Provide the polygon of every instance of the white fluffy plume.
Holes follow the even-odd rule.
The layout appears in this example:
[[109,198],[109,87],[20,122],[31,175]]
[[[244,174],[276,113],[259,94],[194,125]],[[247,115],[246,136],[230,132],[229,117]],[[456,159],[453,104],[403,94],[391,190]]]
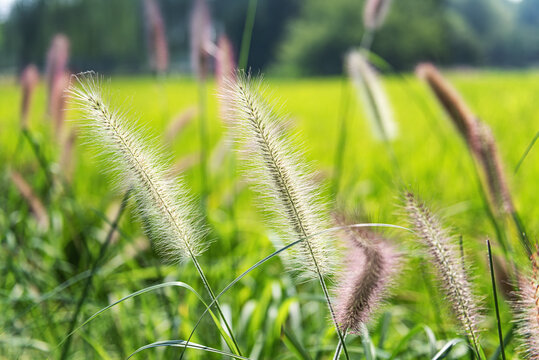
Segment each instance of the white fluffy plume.
[[147,219],[150,226],[149,233],[154,234],[157,248],[161,255],[170,261],[175,262],[193,259],[201,253],[205,247],[201,240],[203,234],[199,222],[200,218],[192,206],[192,202],[180,179],[169,179],[167,162],[161,152],[148,145],[148,136],[140,130],[135,121],[127,117],[125,113],[110,107],[108,97],[103,94],[99,78],[94,73],[85,73],[75,77],[77,83],[70,86],[71,101],[85,114],[80,122],[85,128],[85,135],[106,154],[107,163],[118,181],[126,188],[132,188],[140,205],[137,210]]
[[298,270],[300,275],[308,279],[333,272],[334,256],[332,250],[334,244],[332,235],[314,235],[327,228],[328,218],[319,199],[319,192],[306,165],[301,160],[301,154],[293,150],[294,146],[282,131],[283,127],[279,116],[272,105],[265,100],[260,79],[256,80],[240,71],[235,81],[229,81],[222,91],[221,97],[230,107],[227,117],[235,137],[243,148],[246,159],[249,165],[246,175],[256,184],[257,190],[266,197],[268,204],[264,208],[272,213],[271,218],[274,224],[287,244],[300,239],[306,239],[288,251],[290,256],[284,257],[287,261],[291,260],[291,269]]
[[371,125],[374,134],[379,140],[388,141],[393,140],[398,135],[398,126],[394,119],[392,108],[389,99],[382,83],[374,69],[360,51],[351,51],[346,58],[346,67],[352,82],[356,88],[367,118]]

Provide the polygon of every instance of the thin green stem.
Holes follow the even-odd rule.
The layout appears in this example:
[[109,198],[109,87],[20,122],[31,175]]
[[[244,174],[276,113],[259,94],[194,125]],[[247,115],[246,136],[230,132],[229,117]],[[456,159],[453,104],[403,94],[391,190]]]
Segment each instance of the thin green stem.
[[53,185],[53,176],[51,172],[47,161],[42,153],[41,149],[39,145],[35,140],[27,128],[23,128],[22,131],[23,134],[29,143],[40,166],[45,175],[46,182],[50,189]]
[[345,150],[347,130],[347,120],[346,122],[349,107],[350,95],[350,90],[348,86],[346,77],[342,75],[341,91],[340,122],[340,129],[336,145],[334,165],[334,170],[332,192],[336,198],[338,194],[342,175],[342,167]]
[[[339,340],[336,350],[334,355],[333,360],[338,360],[340,357],[343,347],[343,343]],[[348,329],[343,329],[343,341],[345,341],[348,334]]]
[[519,238],[526,251],[528,256],[531,256],[532,252],[532,248],[528,238],[526,234],[526,231],[518,213],[515,209],[511,212],[511,216],[514,223],[519,236]]
[[238,344],[236,340],[229,324],[225,317],[212,289],[211,288],[207,279],[195,256],[191,253],[193,262],[201,278],[204,285],[210,296],[212,301],[215,305],[221,318],[222,318],[229,335],[236,349],[231,349],[235,354],[242,356],[242,354]]
[[201,194],[201,206],[204,216],[206,216],[208,191],[207,170],[207,155],[208,145],[207,122],[207,113],[206,90],[206,82],[205,78],[199,78],[198,82],[199,92],[199,127],[200,149],[200,161],[201,183],[202,187]]
[[492,286],[494,302],[497,321],[497,327],[502,358],[503,360],[507,360],[506,359],[504,348],[504,342],[502,330],[501,325],[501,321],[500,317],[499,306],[497,296],[495,276],[492,255],[490,241],[487,239],[486,241],[487,245],[490,269]]
[[521,166],[524,160],[525,159],[539,137],[539,130],[535,135],[523,154],[520,159],[515,168],[514,173],[516,174]]
[[291,243],[279,249],[257,262],[237,277],[224,288],[215,298],[211,303],[207,305],[205,310],[199,318],[197,322],[194,326],[186,342],[182,356],[182,358],[186,348],[203,318],[211,310],[209,310],[221,296],[248,274],[272,258],[300,243],[309,239],[315,236],[319,236],[333,231],[345,229],[369,227],[383,227],[394,228],[409,231],[415,233],[411,230],[401,226],[389,224],[377,223],[369,223],[365,224],[356,224],[343,226],[339,226],[324,230],[318,233],[312,235],[306,238],[302,238]]
[[[111,241],[114,233],[118,226],[121,217],[127,205],[130,191],[128,190],[123,197],[120,208],[108,232],[104,243],[101,245],[99,253],[92,266],[90,274],[86,280],[82,293],[77,303],[77,305],[70,322],[69,329],[67,333],[71,334],[75,328],[80,311],[81,311],[92,284],[93,277],[99,268],[101,260],[102,260]],[[72,337],[68,337],[65,344],[64,344],[60,358],[63,360],[67,358],[71,342]]]
[[249,55],[253,29],[255,20],[258,0],[249,0],[249,2],[244,28],[242,39],[238,69],[245,69],[248,63],[248,59]]

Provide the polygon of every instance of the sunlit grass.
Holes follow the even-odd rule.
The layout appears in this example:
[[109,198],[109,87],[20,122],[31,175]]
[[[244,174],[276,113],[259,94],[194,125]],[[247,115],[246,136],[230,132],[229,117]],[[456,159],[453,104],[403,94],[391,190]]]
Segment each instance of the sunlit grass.
[[[464,248],[476,270],[476,293],[485,295],[488,314],[485,327],[494,330],[495,318],[491,310],[490,285],[484,237],[496,238],[483,208],[471,159],[466,146],[425,87],[411,75],[384,78],[400,131],[393,147],[402,172],[401,179],[392,176],[392,166],[383,143],[375,141],[355,96],[351,102],[338,205],[352,209],[356,208],[373,221],[404,225],[399,197],[402,186],[410,186],[438,209],[457,235],[463,235]],[[31,305],[61,284],[91,267],[82,248],[76,247],[77,225],[85,225],[87,246],[95,257],[108,228],[101,220],[100,212],[113,216],[112,203],[119,203],[121,195],[114,191],[92,155],[91,146],[77,143],[76,168],[73,183],[73,201],[59,201],[49,206],[53,228],[45,234],[34,228],[24,206],[4,174],[0,185],[7,190],[1,198],[2,276],[0,335],[0,356],[40,357],[44,346],[51,352],[66,334],[68,322],[82,287],[81,282],[55,293],[31,309]],[[335,336],[316,283],[295,284],[276,257],[244,279],[223,297],[222,307],[230,309],[233,327],[247,356],[255,356],[259,350],[267,359],[290,353],[280,338],[282,322],[289,316],[285,326],[310,350],[326,346],[328,357],[336,346]],[[449,74],[451,79],[472,108],[493,130],[508,176],[515,204],[533,240],[539,227],[539,195],[536,184],[539,177],[539,150],[533,148],[516,175],[512,172],[539,127],[539,107],[535,104],[539,87],[539,72],[481,72]],[[185,339],[204,308],[193,294],[173,288],[122,303],[88,324],[73,338],[73,358],[97,357],[108,353],[111,358],[124,357],[144,345],[158,340]],[[211,284],[218,292],[243,271],[274,250],[261,215],[257,211],[253,198],[226,159],[210,171],[208,210],[212,244],[201,260]],[[82,319],[123,296],[153,284],[166,281],[184,281],[201,293],[203,289],[193,268],[162,265],[135,221],[126,216],[121,223],[122,235],[113,242],[95,279]],[[338,131],[341,84],[338,78],[283,80],[269,78],[267,82],[274,96],[285,102],[284,109],[300,132],[306,155],[329,181],[331,177]],[[434,300],[435,287],[427,289],[422,262],[405,234],[394,232],[400,247],[410,249],[408,265],[390,303],[382,309],[390,315],[378,317],[371,325],[371,338],[376,345],[386,335],[383,347],[390,354],[402,338],[418,325],[427,324],[441,341],[457,337],[454,325],[443,308],[440,324],[435,303],[442,304],[441,296]],[[161,82],[148,78],[113,77],[110,86],[114,97],[131,99],[128,105],[149,131],[160,137],[171,118],[197,102],[197,84],[191,79],[173,76]],[[14,80],[0,81],[0,162],[2,175],[10,167],[18,170],[44,195],[43,177],[27,143],[18,148],[20,92]],[[52,141],[50,121],[45,117],[45,88],[39,86],[30,115],[30,130],[52,162],[56,161],[57,146]],[[178,137],[169,152],[175,160],[198,152],[198,130],[195,118]],[[225,131],[218,114],[213,83],[209,87],[209,142],[213,150]],[[431,355],[428,337],[420,332],[405,344],[403,359]],[[193,339],[197,343],[224,349],[214,325],[207,318]],[[196,165],[185,172],[187,183],[195,194],[200,192],[200,173]],[[497,336],[492,330],[481,339],[487,355],[497,347]],[[148,350],[139,358],[176,356],[180,352]],[[20,338],[35,340],[31,348],[3,346]],[[510,329],[508,306],[502,303],[503,331]],[[228,206],[236,188],[240,193],[234,208],[235,221]],[[350,351],[363,347],[359,338],[350,338]],[[189,349],[190,357],[209,358],[207,354]],[[69,111],[68,118],[77,118],[77,111]],[[390,326],[384,331],[383,320],[388,319]],[[510,343],[508,354],[513,352],[515,342]],[[518,238],[511,241],[518,249]]]

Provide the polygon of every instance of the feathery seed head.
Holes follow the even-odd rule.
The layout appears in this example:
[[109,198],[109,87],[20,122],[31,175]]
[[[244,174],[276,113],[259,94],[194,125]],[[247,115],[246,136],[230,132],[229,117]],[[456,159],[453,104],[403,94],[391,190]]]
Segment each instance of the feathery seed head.
[[217,46],[216,67],[216,76],[219,88],[220,87],[224,86],[226,80],[233,80],[236,74],[236,64],[232,44],[230,40],[227,36],[223,34],[219,38]]
[[[218,46],[216,60],[216,68],[215,68],[217,83],[217,87],[219,91],[226,86],[227,81],[235,82],[236,72],[236,64],[234,56],[232,44],[226,35],[221,35],[218,41]],[[226,115],[230,106],[227,102],[221,101],[219,110],[221,118],[226,120]]]
[[68,87],[70,75],[67,66],[69,58],[69,40],[64,34],[56,34],[53,39],[49,50],[47,54],[47,60],[45,78],[47,82],[48,92],[48,106],[47,110],[53,121],[54,125],[55,135],[59,138],[64,120],[64,109],[66,101],[65,95],[65,91]]
[[449,234],[441,225],[437,217],[433,215],[425,205],[417,199],[411,192],[407,192],[405,196],[406,208],[410,222],[414,227],[417,234],[428,250],[432,264],[436,268],[439,280],[454,313],[476,349],[478,348],[478,326],[480,319],[478,307],[462,263],[457,260],[462,258],[456,250]]
[[26,128],[28,124],[28,116],[35,87],[36,87],[39,81],[39,71],[35,65],[31,64],[31,65],[26,66],[22,73],[21,72],[20,82],[22,90],[21,115],[21,127]]
[[530,272],[519,277],[518,283],[517,300],[513,303],[513,307],[516,313],[517,330],[522,342],[521,350],[525,355],[527,359],[539,360],[539,252],[534,252],[531,257],[532,268]]
[[66,71],[69,58],[69,49],[70,45],[69,40],[64,34],[56,34],[53,38],[49,49],[47,54],[46,69],[45,76],[49,89],[51,88],[56,76],[63,74]]
[[429,63],[421,63],[416,68],[416,72],[417,76],[427,82],[427,83],[461,134],[467,141],[471,141],[473,127],[476,122],[475,116],[457,91],[442,75],[435,66]]
[[378,28],[382,25],[389,10],[391,0],[367,0],[364,7],[363,17],[364,23],[364,27],[372,31]]
[[71,101],[85,113],[81,123],[86,129],[85,133],[94,143],[98,144],[107,157],[107,163],[113,166],[114,175],[126,188],[133,188],[140,205],[138,209],[140,215],[149,220],[149,233],[158,235],[157,248],[166,259],[174,262],[196,257],[204,250],[205,245],[201,243],[202,233],[199,217],[194,208],[181,180],[168,177],[168,167],[161,152],[149,147],[147,143],[148,136],[139,129],[137,125],[119,110],[110,108],[108,99],[103,95],[99,79],[92,72],[76,76],[77,84],[70,87]]
[[345,232],[344,239],[347,249],[345,266],[341,273],[337,289],[338,293],[337,297],[336,312],[337,321],[343,330],[350,330],[356,333],[361,331],[362,325],[366,324],[372,314],[378,307],[390,290],[394,279],[401,267],[400,255],[389,242],[374,232],[361,229],[350,229]]
[[386,92],[376,72],[361,53],[360,51],[350,51],[346,57],[346,67],[350,77],[358,93],[366,115],[375,136],[378,140],[388,141],[393,139],[397,136],[398,128],[393,116],[393,112]]
[[212,29],[211,18],[208,6],[205,0],[195,0],[195,3],[193,11],[191,15],[190,30],[191,62],[191,64],[195,73],[199,79],[204,79],[208,73],[209,67],[210,55],[216,53],[215,46],[212,41]]
[[168,52],[168,47],[164,22],[162,15],[156,0],[146,0],[144,1],[147,24],[148,39],[150,46],[150,62],[153,69],[159,73],[165,73],[168,68],[169,57]]
[[503,166],[493,134],[489,126],[481,122],[477,121],[474,131],[474,135],[470,144],[471,149],[483,171],[484,175],[489,191],[489,196],[494,205],[494,209],[498,212],[510,214],[514,211],[514,207],[503,168]]
[[65,121],[66,105],[68,95],[67,91],[69,87],[71,74],[67,71],[57,75],[55,80],[53,83],[50,95],[49,111],[54,124],[55,135],[59,138],[62,134],[62,129]]
[[514,211],[512,200],[503,169],[503,165],[499,156],[495,140],[489,127],[478,119],[469,108],[460,95],[432,64],[427,63],[418,65],[416,72],[418,76],[426,81],[444,108],[466,142],[476,162],[480,167],[482,172],[483,178],[486,183],[489,198],[493,206],[495,213],[510,213]]
[[239,72],[236,81],[229,81],[221,93],[221,100],[231,105],[227,118],[235,137],[243,148],[246,160],[250,166],[246,174],[256,185],[258,191],[266,197],[275,227],[280,230],[286,244],[302,239],[301,243],[290,249],[291,269],[300,270],[301,275],[310,278],[331,273],[335,261],[332,248],[332,236],[319,234],[328,225],[328,217],[319,199],[319,192],[306,165],[301,160],[301,155],[294,148],[289,137],[284,134],[280,125],[280,118],[272,105],[266,101],[261,85],[261,80],[254,80],[243,72]]

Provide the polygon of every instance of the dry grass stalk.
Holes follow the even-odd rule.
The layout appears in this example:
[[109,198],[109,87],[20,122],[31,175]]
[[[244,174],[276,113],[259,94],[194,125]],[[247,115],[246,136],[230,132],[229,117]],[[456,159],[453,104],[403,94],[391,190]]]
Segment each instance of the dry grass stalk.
[[473,113],[456,90],[452,87],[432,64],[419,64],[416,70],[417,75],[426,81],[467,143],[473,157],[480,168],[483,179],[486,184],[488,196],[495,214],[510,214],[514,211],[514,207],[495,140],[489,127],[478,119]]
[[363,18],[365,28],[372,31],[380,27],[383,23],[387,15],[390,6],[391,0],[367,0],[364,7]]
[[171,144],[174,140],[183,129],[196,117],[197,113],[197,108],[193,106],[186,109],[177,115],[169,124],[165,132],[165,138],[167,143]]
[[156,0],[145,0],[144,2],[147,25],[148,39],[150,47],[150,64],[152,69],[161,74],[166,72],[168,68],[169,60],[168,45],[167,41],[164,21],[160,10]]
[[260,82],[243,73],[239,73],[236,81],[228,83],[227,89],[220,94],[222,99],[235,107],[228,114],[228,123],[232,128],[235,138],[243,147],[245,158],[250,165],[245,174],[254,181],[258,191],[265,196],[269,203],[268,210],[274,214],[271,218],[287,244],[297,240],[304,239],[299,245],[290,249],[291,256],[284,258],[291,264],[291,268],[307,278],[317,277],[332,273],[335,261],[332,247],[332,237],[328,235],[316,235],[326,228],[329,220],[319,199],[319,192],[299,153],[295,151],[292,143],[280,130],[279,125],[281,118],[274,110],[274,106],[266,101]]
[[532,271],[526,275],[521,275],[518,282],[519,288],[517,292],[517,296],[518,300],[513,303],[516,314],[517,328],[517,332],[521,339],[522,343],[521,350],[527,359],[531,359],[535,360],[539,359],[539,252],[534,252],[531,257],[531,264]]
[[428,250],[432,264],[436,268],[441,286],[444,291],[453,311],[477,352],[480,347],[478,336],[479,323],[480,319],[479,308],[463,265],[464,261],[456,248],[447,231],[441,225],[439,221],[422,202],[418,201],[412,193],[408,192],[405,196],[406,208],[410,222]]
[[48,214],[46,208],[38,197],[34,192],[31,186],[24,179],[21,174],[11,169],[10,174],[10,178],[12,182],[15,186],[21,195],[26,201],[39,226],[44,229],[48,226],[49,222]]
[[21,113],[21,127],[24,129],[28,127],[28,118],[31,106],[32,99],[35,88],[39,82],[39,71],[35,65],[31,64],[31,65],[26,66],[22,73],[21,72],[20,82],[22,90]]
[[337,294],[336,314],[338,322],[344,331],[349,330],[355,333],[360,333],[363,325],[367,323],[372,314],[378,307],[388,293],[393,283],[393,280],[400,268],[400,255],[388,241],[372,231],[361,229],[350,229],[345,232],[344,240],[346,245],[346,261],[337,286]]
[[346,68],[353,83],[357,90],[367,118],[371,125],[374,134],[379,140],[388,141],[393,139],[397,136],[398,128],[393,116],[393,112],[386,92],[377,74],[364,56],[360,51],[351,51],[346,58]]

